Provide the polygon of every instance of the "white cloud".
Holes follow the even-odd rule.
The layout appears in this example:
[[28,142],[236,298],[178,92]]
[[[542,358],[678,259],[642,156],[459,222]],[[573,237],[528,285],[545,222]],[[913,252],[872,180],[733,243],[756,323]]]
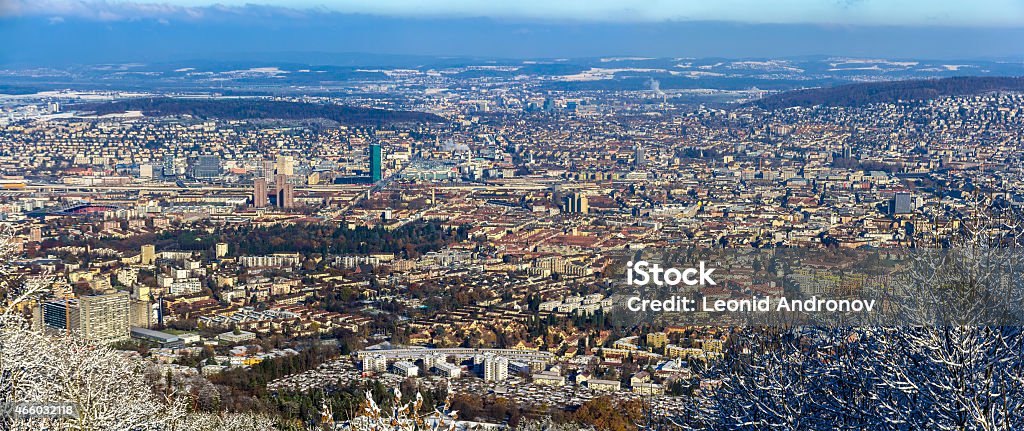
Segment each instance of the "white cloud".
[[190,20],[199,20],[207,17],[242,16],[257,14],[262,15],[272,15],[276,13],[286,13],[293,16],[302,12],[280,6],[241,5],[237,6],[227,6],[219,4],[205,5],[191,5],[151,2],[99,0],[0,0],[0,16],[54,16],[64,18],[75,18],[99,21],[115,21],[147,19],[168,21],[173,19]]

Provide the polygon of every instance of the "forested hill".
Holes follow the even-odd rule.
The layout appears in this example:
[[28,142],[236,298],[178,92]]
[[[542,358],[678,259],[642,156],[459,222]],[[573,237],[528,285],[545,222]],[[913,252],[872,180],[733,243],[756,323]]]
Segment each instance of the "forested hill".
[[302,120],[309,119],[327,119],[346,125],[360,126],[434,122],[444,122],[443,117],[423,112],[390,110],[301,102],[279,101],[260,99],[189,99],[161,97],[133,99],[109,102],[77,105],[73,109],[91,112],[101,115],[131,111],[139,111],[148,116],[164,116],[187,115],[202,118],[212,118],[228,120],[262,119]]
[[928,100],[946,96],[972,95],[994,91],[1024,91],[1024,77],[953,77],[951,78],[895,81],[851,84],[833,87],[796,90],[784,92],[753,101],[746,104],[768,109],[779,109],[791,107],[830,106],[860,106],[876,103],[894,103],[899,101],[920,100]]

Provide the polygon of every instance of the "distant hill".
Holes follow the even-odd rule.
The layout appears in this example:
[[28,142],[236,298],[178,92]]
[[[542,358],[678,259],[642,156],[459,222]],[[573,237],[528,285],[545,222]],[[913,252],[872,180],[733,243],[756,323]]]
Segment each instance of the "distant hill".
[[1024,77],[954,77],[950,78],[894,81],[852,84],[826,88],[803,89],[784,92],[753,101],[746,104],[767,109],[779,109],[791,107],[830,106],[860,106],[876,103],[892,103],[911,100],[928,100],[946,96],[972,95],[994,91],[1024,91]]
[[162,97],[133,99],[110,102],[75,105],[73,109],[92,112],[101,115],[131,111],[141,111],[148,116],[164,116],[189,115],[201,118],[214,118],[228,120],[262,119],[302,120],[307,119],[329,119],[345,125],[359,126],[435,122],[444,122],[443,118],[434,114],[412,111],[389,110],[300,102],[276,101],[261,99],[191,99]]

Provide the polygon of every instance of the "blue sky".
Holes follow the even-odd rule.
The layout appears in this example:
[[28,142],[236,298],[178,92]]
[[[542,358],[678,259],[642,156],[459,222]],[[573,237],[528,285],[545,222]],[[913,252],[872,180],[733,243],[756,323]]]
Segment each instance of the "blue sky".
[[0,62],[41,64],[258,58],[267,60],[315,58],[294,53],[348,53],[525,58],[620,56],[763,58],[819,55],[929,59],[1010,59],[1018,62],[1024,55],[1024,0],[485,0],[171,0],[155,2],[108,0],[0,0],[0,38],[6,45],[0,52]]
[[76,17],[110,21],[145,18],[162,19],[200,19],[226,13],[243,13],[254,6],[269,6],[309,14],[328,12],[355,13],[403,17],[482,17],[510,19],[572,20],[612,22],[689,21],[719,21],[747,23],[926,26],[1013,27],[1024,25],[1024,0],[1014,0],[512,0],[216,0],[121,1],[117,0],[0,0],[7,15],[35,15],[61,18]]

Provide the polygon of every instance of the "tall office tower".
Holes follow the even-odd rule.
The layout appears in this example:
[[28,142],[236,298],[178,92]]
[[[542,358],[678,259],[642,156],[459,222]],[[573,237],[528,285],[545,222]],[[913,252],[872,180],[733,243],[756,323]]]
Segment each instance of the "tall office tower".
[[913,212],[912,195],[907,192],[896,192],[894,195],[890,203],[890,214],[907,214]]
[[576,193],[577,208],[579,213],[585,214],[589,213],[589,204],[587,195],[582,193]]
[[282,191],[281,200],[282,204],[282,208],[294,208],[294,185],[290,183],[286,183]]
[[634,148],[634,167],[638,169],[643,168],[645,164],[645,153],[643,148],[641,144],[637,143]]
[[213,155],[202,155],[197,158],[195,163],[193,166],[193,178],[215,178],[221,175],[221,161],[219,156]]
[[284,185],[287,183],[287,177],[282,174],[278,174],[274,176],[274,197],[276,206],[281,207],[282,205],[282,194]]
[[275,178],[275,193],[278,207],[285,208],[294,208],[294,186],[288,182],[288,179],[286,175],[279,174]]
[[582,213],[584,214],[589,212],[589,203],[586,194],[581,192],[577,192],[567,196],[565,202],[566,212],[569,213]]
[[140,263],[143,265],[150,265],[154,264],[155,260],[155,245],[151,244],[148,244],[141,246],[141,256]]
[[370,168],[371,178],[374,183],[381,181],[382,177],[382,152],[380,144],[370,144]]
[[253,207],[260,208],[268,206],[268,199],[267,178],[257,178],[254,180],[253,203]]
[[277,158],[276,170],[276,174],[281,175],[285,175],[289,176],[294,175],[294,160],[293,156],[286,156],[282,155]]

